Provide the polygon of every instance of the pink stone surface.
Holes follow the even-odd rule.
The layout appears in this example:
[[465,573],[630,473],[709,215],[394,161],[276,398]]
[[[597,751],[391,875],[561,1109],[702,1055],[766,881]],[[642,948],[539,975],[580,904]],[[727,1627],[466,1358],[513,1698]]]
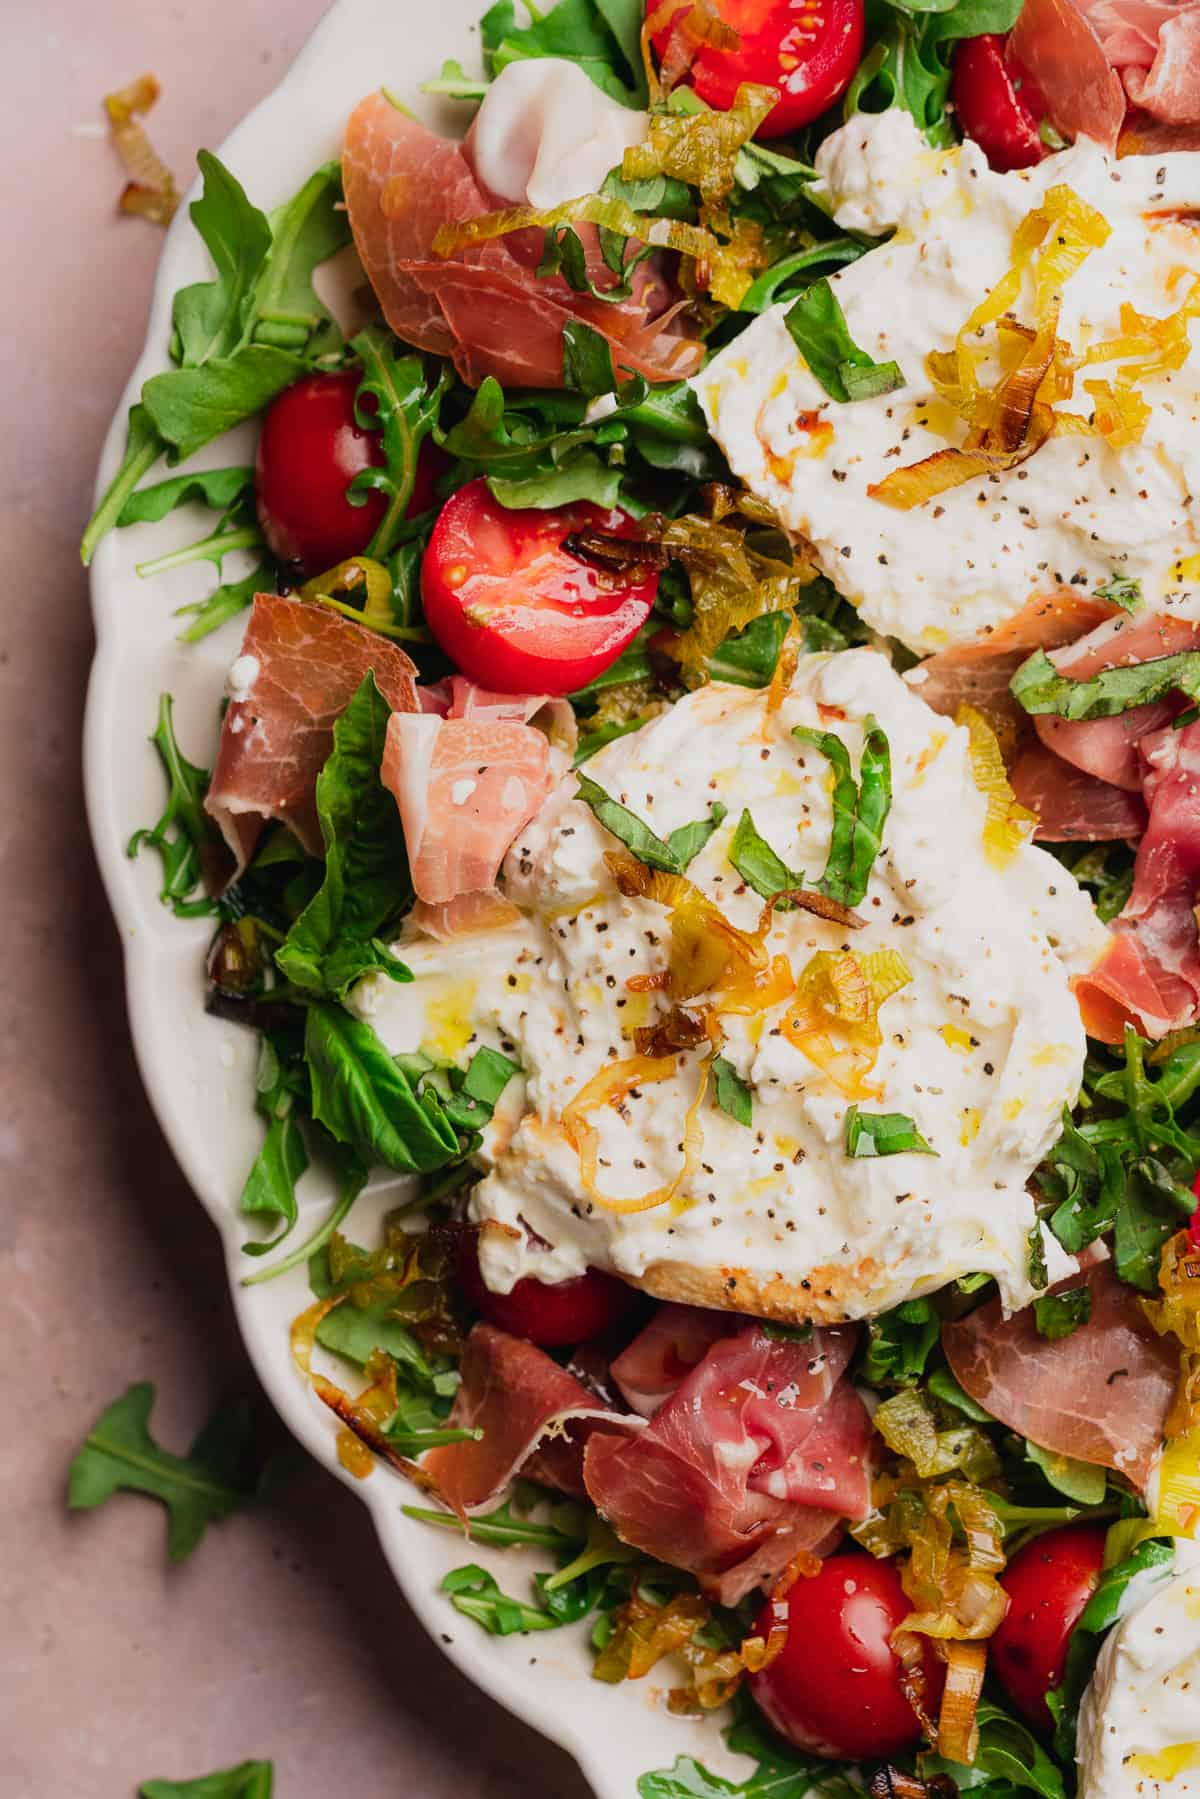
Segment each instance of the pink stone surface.
[[321,0],[5,0],[0,102],[7,152],[0,164],[5,240],[0,306],[5,431],[0,436],[0,770],[4,776],[0,828],[0,1288],[7,1305],[0,1495],[0,1799],[130,1799],[141,1779],[190,1777],[255,1755],[276,1759],[276,1798],[585,1799],[575,1767],[467,1684],[427,1640],[394,1587],[359,1502],[312,1464],[271,1503],[213,1529],[188,1564],[167,1565],[163,1511],[151,1501],[121,1494],[95,1513],[68,1515],[63,1502],[68,1461],[100,1410],[134,1379],[158,1383],[156,1426],[164,1445],[182,1450],[222,1391],[253,1389],[225,1290],[215,1238],[165,1148],[139,1088],[125,1023],[117,942],[86,839],[79,767],[81,709],[92,644],[85,583],[75,551],[103,435],[140,344],[160,233],[113,210],[122,177],[101,132],[101,96],[147,68],[159,75],[164,95],[151,123],[155,143],[181,176],[276,82],[321,11]]

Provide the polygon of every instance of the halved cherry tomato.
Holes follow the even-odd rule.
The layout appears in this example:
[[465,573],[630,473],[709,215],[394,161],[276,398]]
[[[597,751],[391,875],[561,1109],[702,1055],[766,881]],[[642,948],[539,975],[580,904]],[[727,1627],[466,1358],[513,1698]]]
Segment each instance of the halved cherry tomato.
[[1187,1228],[1189,1247],[1193,1253],[1200,1254],[1200,1175],[1197,1176],[1192,1185],[1192,1191],[1197,1200],[1197,1204]]
[[[362,430],[355,418],[355,397],[361,376],[357,370],[306,376],[275,398],[264,417],[257,454],[256,491],[259,522],[271,552],[297,573],[316,574],[366,550],[387,506],[384,494],[369,490],[362,505],[351,504],[346,490],[358,473],[386,462],[380,432]],[[435,503],[434,482],[446,460],[428,439],[421,448],[408,517],[429,509]]]
[[463,1230],[459,1239],[458,1270],[460,1285],[473,1308],[488,1322],[511,1334],[548,1349],[573,1346],[602,1336],[623,1319],[639,1301],[639,1293],[604,1272],[590,1268],[584,1275],[556,1283],[544,1283],[530,1276],[518,1281],[509,1294],[497,1294],[485,1286],[478,1262],[476,1231]]
[[[684,77],[703,101],[720,111],[729,109],[742,82],[778,88],[781,97],[755,135],[760,138],[780,137],[815,119],[847,89],[861,58],[864,34],[864,0],[716,0],[720,19],[739,34],[738,48],[722,49],[706,44],[700,48]],[[652,37],[660,57],[666,53],[673,29],[688,30],[684,16],[692,0],[687,0]],[[648,17],[661,9],[661,0],[648,0]]]
[[[885,1760],[918,1742],[921,1726],[901,1687],[901,1665],[891,1646],[891,1635],[912,1609],[894,1565],[857,1548],[829,1556],[815,1575],[797,1579],[781,1599],[769,1601],[756,1622],[756,1633],[767,1639],[773,1625],[783,1624],[788,1634],[782,1653],[762,1671],[750,1677],[750,1691],[772,1725],[791,1743],[808,1752],[837,1759]],[[944,1680],[945,1668],[930,1644],[923,1652],[926,1708],[936,1718]]]
[[1000,1579],[1011,1600],[1009,1611],[991,1640],[990,1666],[1010,1698],[1030,1723],[1048,1730],[1053,1722],[1044,1696],[1063,1680],[1069,1639],[1097,1583],[1103,1564],[1106,1530],[1103,1525],[1073,1525],[1052,1530],[1030,1541],[1012,1558]]
[[1049,153],[1039,134],[1039,124],[1049,108],[1030,77],[1014,72],[1005,55],[1005,39],[1000,34],[984,34],[961,41],[954,57],[952,96],[963,133],[981,146],[992,168],[1002,173],[1035,165]]
[[641,571],[637,579],[603,569],[572,554],[563,544],[568,535],[589,528],[619,535],[632,523],[624,513],[580,504],[557,510],[507,510],[492,497],[484,479],[476,479],[450,497],[438,518],[422,563],[422,589],[426,622],[440,646],[465,675],[498,692],[563,694],[585,685],[614,661],[648,617],[655,598],[658,575]]

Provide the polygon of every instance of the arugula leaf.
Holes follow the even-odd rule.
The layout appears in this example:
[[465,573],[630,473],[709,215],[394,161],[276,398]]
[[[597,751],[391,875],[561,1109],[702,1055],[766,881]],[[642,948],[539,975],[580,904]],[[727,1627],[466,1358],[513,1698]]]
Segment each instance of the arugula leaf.
[[148,487],[139,489],[129,496],[115,522],[120,528],[139,522],[157,522],[181,505],[196,502],[222,512],[230,509],[253,494],[254,470],[252,466],[235,466],[194,472],[166,479]]
[[834,400],[844,403],[892,392],[906,384],[895,361],[879,364],[853,341],[839,301],[828,279],[821,277],[806,287],[785,315],[785,325],[815,378]]
[[364,553],[377,560],[384,560],[394,549],[412,498],[421,445],[437,424],[450,376],[445,367],[432,387],[427,380],[422,356],[411,353],[397,357],[393,335],[384,327],[371,326],[354,337],[349,346],[362,365],[362,376],[355,400],[355,416],[363,429],[381,431],[386,465],[363,470],[352,479],[347,496],[352,505],[362,505],[368,492],[379,492],[386,497],[386,509]]
[[742,1126],[751,1127],[753,1122],[753,1099],[751,1087],[744,1081],[730,1062],[723,1056],[718,1055],[713,1059],[710,1070],[713,1084],[713,1093],[717,1106]]
[[310,1004],[306,1015],[305,1053],[311,1079],[313,1116],[340,1142],[349,1146],[367,1163],[379,1162],[400,1172],[433,1172],[459,1156],[459,1138],[433,1094],[418,1094],[368,1024],[329,1002]]
[[342,1000],[350,986],[369,971],[379,971],[400,982],[412,979],[408,969],[387,949],[385,940],[397,925],[410,896],[404,836],[398,809],[379,772],[390,711],[370,669],[334,727],[333,748],[316,782],[316,804],[326,851],[324,879],[319,890],[291,928],[275,960],[288,981],[305,992]]
[[1113,1250],[1115,1271],[1121,1279],[1147,1293],[1157,1293],[1162,1244],[1191,1216],[1196,1203],[1189,1189],[1181,1186],[1155,1157],[1143,1157],[1128,1167],[1124,1197],[1116,1216]]
[[1018,667],[1009,689],[1027,714],[1052,715],[1075,721],[1115,716],[1180,690],[1193,698],[1200,697],[1200,652],[1186,651],[1132,665],[1109,668],[1086,680],[1076,680],[1060,674],[1044,650],[1036,651]]
[[951,0],[949,5],[898,4],[896,0],[866,0],[866,42],[871,45],[847,91],[843,114],[848,120],[856,111],[879,112],[898,106],[910,113],[933,147],[947,147],[958,140],[947,111],[951,80],[952,48],[957,40],[982,34],[1009,32],[1020,10],[1021,0]]
[[148,378],[132,411],[124,460],[82,537],[81,556],[87,564],[101,538],[116,524],[141,479],[164,451],[172,463],[186,458],[212,439],[258,411],[303,372],[341,349],[341,333],[311,284],[314,268],[350,240],[349,223],[342,208],[340,165],[332,162],[312,175],[292,201],[268,220],[248,199],[234,175],[206,150],[198,158],[205,185],[190,214],[213,259],[215,278],[180,290],[175,296],[170,349],[175,368]]
[[180,1782],[160,1778],[143,1782],[139,1788],[140,1799],[272,1799],[274,1774],[273,1763],[266,1761],[255,1760],[242,1762],[237,1766]]
[[709,818],[676,828],[665,841],[638,817],[614,799],[586,775],[578,774],[577,797],[587,804],[601,825],[622,842],[638,860],[647,866],[670,874],[682,874],[725,817],[725,808],[718,803],[711,805]]
[[1093,889],[1095,911],[1102,922],[1107,923],[1122,912],[1131,895],[1134,875],[1134,854],[1125,843],[1047,846],[1071,871],[1078,882]]
[[832,238],[781,257],[753,281],[740,303],[738,311],[758,314],[781,302],[784,297],[783,290],[794,281],[804,282],[809,279],[808,270],[825,265],[844,265],[856,260],[867,252],[868,245],[849,235]]
[[[563,326],[563,384],[566,389],[582,394],[591,399],[622,393],[622,385],[618,380],[613,364],[611,348],[606,338],[581,320],[570,319]],[[635,376],[633,381],[640,396],[646,392],[646,382]]]
[[441,1583],[441,1590],[449,1595],[455,1608],[494,1635],[505,1636],[559,1628],[564,1621],[547,1610],[525,1604],[511,1598],[502,1591],[494,1576],[477,1564],[469,1564],[448,1573]]
[[944,1404],[952,1406],[974,1421],[993,1425],[997,1420],[964,1391],[948,1369],[940,1368],[931,1372],[927,1385],[930,1393]]
[[[584,1530],[566,1531],[557,1524],[536,1522],[517,1513],[509,1501],[490,1512],[464,1521],[451,1512],[407,1505],[400,1507],[405,1516],[466,1535],[484,1545],[497,1547],[534,1546],[574,1554]],[[564,1508],[556,1507],[552,1517],[558,1516]]]
[[1169,1577],[1174,1560],[1174,1543],[1151,1539],[1142,1542],[1128,1557],[1104,1571],[1069,1639],[1064,1677],[1059,1687],[1047,1694],[1047,1702],[1055,1722],[1053,1745],[1057,1754],[1069,1764],[1075,1752],[1079,1705],[1093,1670],[1103,1636],[1123,1616],[1123,1607],[1133,1579],[1155,1569],[1163,1579]]
[[420,89],[422,93],[469,101],[480,101],[488,91],[489,82],[468,76],[462,64],[455,59],[445,59],[442,64],[438,77],[431,81],[422,83]]
[[588,272],[586,251],[578,234],[569,224],[548,227],[544,232],[542,256],[536,271],[539,279],[561,274],[573,291],[587,294],[600,302],[613,303],[629,297],[632,292],[631,276],[638,265],[654,252],[653,245],[645,245],[626,260],[625,247],[629,240],[601,227],[599,237],[603,261],[610,272],[620,277],[618,282],[602,287],[595,286]]
[[1028,1440],[1025,1445],[1028,1458],[1041,1470],[1050,1486],[1083,1506],[1098,1506],[1103,1504],[1107,1489],[1107,1474],[1105,1468],[1045,1450]]
[[256,1496],[259,1471],[246,1472],[256,1435],[250,1409],[243,1402],[220,1409],[198,1435],[186,1457],[178,1457],[158,1447],[148,1428],[156,1390],[149,1381],[130,1386],[98,1419],[69,1467],[68,1506],[74,1510],[94,1509],[120,1490],[143,1493],[161,1500],[168,1508],[168,1557],[173,1563],[184,1559],[196,1548],[209,1524],[221,1520]]
[[177,616],[194,615],[193,620],[179,635],[179,641],[185,643],[197,642],[248,607],[257,593],[274,591],[275,582],[274,571],[264,562],[240,580],[218,586],[205,600],[186,605],[178,610]]
[[[804,887],[804,873],[789,870],[757,831],[749,811],[743,810],[729,847],[729,859],[738,874],[760,897],[770,900],[782,892]],[[784,902],[780,909],[790,909],[791,902]]]
[[864,898],[874,860],[879,851],[892,797],[890,750],[887,736],[872,715],[866,715],[859,781],[855,782],[846,746],[836,734],[797,726],[792,734],[799,742],[812,744],[831,762],[835,774],[832,835],[825,871],[816,885],[818,890],[844,905],[854,907]]
[[1141,581],[1137,578],[1124,576],[1114,573],[1105,583],[1096,587],[1094,593],[1096,597],[1108,600],[1129,612],[1134,612],[1141,606],[1143,598]]
[[689,1756],[679,1756],[672,1768],[642,1775],[637,1784],[639,1799],[803,1799],[810,1794],[827,1799],[851,1799],[862,1790],[835,1774],[829,1761],[807,1756],[778,1739],[753,1712],[750,1703],[740,1694],[735,1702],[735,1720],[724,1732],[727,1747],[734,1753],[750,1757],[756,1765],[745,1780],[736,1784],[714,1775]]
[[514,0],[500,0],[483,17],[480,28],[486,66],[493,77],[511,62],[529,58],[556,57],[575,62],[601,90],[627,106],[642,107],[646,102],[646,86],[639,39],[643,10],[637,0],[561,0],[546,15],[532,12],[532,24],[516,29]]
[[243,1252],[256,1256],[271,1252],[286,1237],[298,1219],[296,1184],[309,1164],[300,1122],[301,1105],[307,1098],[307,1085],[298,1044],[264,1032],[260,1039],[258,1071],[256,1078],[256,1109],[267,1122],[266,1138],[243,1186],[237,1207],[244,1215],[283,1223],[279,1233],[269,1240],[244,1243]]
[[852,1158],[887,1156],[903,1153],[937,1154],[917,1130],[913,1120],[905,1115],[896,1113],[876,1114],[862,1112],[857,1105],[852,1105],[846,1113],[844,1138],[847,1155]]
[[1090,1318],[1092,1306],[1091,1292],[1087,1285],[1058,1294],[1045,1294],[1033,1301],[1037,1333],[1048,1340],[1060,1340],[1070,1335]]
[[918,1758],[924,1777],[939,1773],[948,1774],[965,1791],[979,1785],[979,1775],[1009,1782],[1012,1792],[1038,1795],[1042,1799],[1067,1799],[1062,1773],[1027,1727],[985,1697],[979,1704],[976,1716],[980,1734],[978,1751],[971,1767],[967,1768],[936,1755],[924,1754]]
[[173,696],[164,692],[160,697],[157,725],[150,741],[158,752],[168,784],[167,802],[155,826],[136,831],[129,840],[126,853],[132,860],[146,847],[156,850],[163,866],[159,901],[171,907],[176,917],[212,916],[218,910],[216,903],[206,897],[192,898],[201,881],[204,851],[217,843],[215,830],[203,806],[210,773],[190,763],[178,747],[173,725]]
[[1030,1285],[1038,1289],[1045,1289],[1049,1281],[1045,1244],[1042,1227],[1040,1221],[1032,1226],[1027,1234],[1027,1272]]
[[353,1148],[335,1141],[332,1145],[331,1159],[337,1182],[337,1190],[333,1206],[323,1222],[305,1239],[285,1256],[254,1274],[242,1276],[241,1285],[248,1286],[263,1284],[303,1263],[310,1263],[335,1234],[365,1186],[368,1172],[366,1165]]
[[[939,1341],[941,1320],[931,1301],[925,1297],[904,1302],[868,1322],[869,1339],[862,1365],[862,1374],[873,1385],[911,1386],[922,1378],[929,1356]],[[930,1391],[935,1391],[931,1378]]]

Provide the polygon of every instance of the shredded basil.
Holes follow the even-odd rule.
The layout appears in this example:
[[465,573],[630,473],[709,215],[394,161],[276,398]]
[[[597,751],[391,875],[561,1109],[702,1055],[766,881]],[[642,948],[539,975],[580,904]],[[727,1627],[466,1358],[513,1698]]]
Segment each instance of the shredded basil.
[[852,1105],[846,1113],[844,1138],[846,1154],[854,1159],[888,1156],[904,1153],[939,1154],[928,1143],[917,1129],[912,1119],[901,1113],[874,1114],[861,1112],[857,1105]]
[[792,733],[798,741],[813,745],[832,763],[836,775],[833,796],[833,826],[826,868],[817,885],[818,890],[845,906],[855,907],[865,896],[872,866],[881,847],[882,835],[892,800],[890,749],[887,736],[873,716],[865,717],[859,781],[854,780],[848,749],[834,733],[798,726]]
[[[745,809],[740,818],[729,847],[729,860],[742,879],[762,898],[770,900],[783,892],[804,886],[804,874],[790,870],[756,829],[749,811]],[[791,909],[791,901],[781,903],[780,910]]]
[[750,1127],[752,1123],[752,1091],[725,1057],[716,1055],[711,1065],[711,1072],[714,1097],[719,1108],[743,1126]]
[[807,286],[785,315],[786,327],[817,381],[834,400],[845,403],[892,392],[905,385],[903,374],[895,361],[878,363],[853,341],[841,305],[828,279],[823,277]]
[[647,866],[671,874],[682,875],[726,816],[726,808],[718,802],[711,804],[708,818],[675,828],[665,841],[632,812],[615,800],[586,775],[578,774],[577,797],[587,804],[603,827],[622,842],[638,860]]
[[1179,690],[1194,698],[1200,697],[1200,651],[1186,651],[1127,666],[1113,667],[1083,681],[1061,675],[1045,651],[1038,649],[1015,671],[1009,690],[1028,714],[1057,716],[1074,722],[1115,716]]

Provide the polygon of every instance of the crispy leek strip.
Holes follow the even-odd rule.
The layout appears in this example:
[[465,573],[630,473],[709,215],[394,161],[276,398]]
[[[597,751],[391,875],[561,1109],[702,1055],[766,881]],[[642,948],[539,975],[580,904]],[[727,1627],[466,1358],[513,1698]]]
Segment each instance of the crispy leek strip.
[[[1163,1298],[1141,1300],[1142,1307],[1155,1330],[1161,1335],[1173,1334],[1180,1344],[1181,1358],[1180,1383],[1165,1427],[1169,1440],[1197,1433],[1196,1443],[1200,1445],[1200,1256],[1190,1248],[1187,1232],[1181,1231],[1167,1241],[1162,1252],[1159,1277]],[[1200,1457],[1194,1456],[1195,1509],[1200,1521]]]
[[[1013,260],[1009,270],[965,320],[951,353],[932,353],[926,367],[935,388],[971,426],[964,445],[939,451],[910,467],[896,470],[868,489],[869,496],[906,511],[970,480],[1011,469],[1034,455],[1057,429],[1053,403],[1070,397],[1074,377],[1067,347],[1056,335],[1063,287],[1091,253],[1106,242],[1111,230],[1107,220],[1061,183],[1019,225],[1013,239]],[[1007,317],[1032,271],[1035,323],[1032,329]],[[985,355],[998,352],[1004,373],[994,389],[981,388],[977,368]],[[991,325],[997,326],[994,340],[986,334]]]
[[119,200],[120,210],[142,216],[164,227],[169,224],[179,204],[179,195],[173,174],[154,150],[139,117],[151,111],[159,96],[159,83],[152,74],[144,74],[120,90],[106,96],[104,103],[108,116],[111,140],[123,163],[129,178]]
[[984,1492],[966,1480],[921,1481],[910,1464],[903,1464],[883,1507],[850,1533],[877,1558],[910,1552],[900,1574],[904,1589],[915,1609],[896,1636],[925,1635],[941,1641],[959,1640],[982,1641],[991,1636],[1007,1612],[1008,1600],[996,1577],[1005,1565],[1002,1527]]
[[768,1637],[754,1635],[744,1638],[738,1646],[719,1649],[690,1640],[680,1647],[679,1654],[691,1670],[692,1686],[673,1690],[668,1697],[668,1709],[677,1714],[693,1715],[698,1711],[715,1710],[732,1701],[747,1674],[758,1674],[781,1655],[787,1639],[786,1627],[777,1623],[772,1625]]
[[940,1756],[965,1766],[973,1764],[979,1743],[977,1709],[982,1692],[987,1660],[987,1644],[982,1642],[957,1640],[946,1645],[946,1677],[938,1720],[937,1749]]
[[797,979],[795,1002],[784,1015],[781,1029],[790,1042],[826,1073],[844,1095],[851,1100],[878,1099],[883,1089],[868,1082],[883,1040],[878,1014],[883,1003],[912,981],[911,973],[899,952],[887,949],[868,953],[816,951]]
[[627,1198],[603,1194],[597,1186],[599,1134],[587,1115],[606,1106],[616,1106],[638,1087],[667,1079],[677,1070],[677,1057],[634,1056],[601,1068],[573,1097],[562,1113],[562,1131],[580,1158],[580,1181],[589,1199],[606,1209],[626,1216],[646,1211],[672,1200],[697,1163],[703,1136],[698,1114],[707,1089],[712,1057],[711,1053],[701,1060],[698,1087],[685,1115],[682,1139],[683,1159],[673,1180],[644,1194]]
[[688,877],[653,870],[632,856],[610,851],[604,859],[621,893],[627,897],[641,897],[664,906],[670,912],[671,946],[664,988],[672,999],[683,1002],[704,993],[719,993],[727,985],[743,992],[747,983],[768,972],[768,954],[764,943],[770,923],[771,907],[765,907],[757,930],[753,934],[733,926],[719,909]]
[[955,722],[967,729],[969,736],[969,755],[975,784],[988,803],[982,839],[987,858],[997,869],[1006,866],[1022,845],[1030,839],[1037,825],[1037,815],[1018,803],[1011,787],[996,733],[981,712],[963,703],[955,714]]
[[718,207],[733,189],[735,164],[742,147],[752,138],[779,98],[777,89],[746,83],[740,85],[729,110],[703,109],[692,113],[652,112],[646,141],[624,151],[622,177],[627,181],[651,179],[661,174],[698,188],[704,207]]
[[[396,1366],[390,1355],[375,1351],[367,1362],[368,1386],[355,1400],[334,1383],[311,1367],[317,1329],[322,1319],[348,1296],[344,1293],[317,1300],[292,1322],[290,1344],[293,1361],[319,1399],[335,1413],[358,1444],[380,1456],[426,1492],[436,1493],[436,1485],[417,1463],[399,1453],[384,1435],[382,1427],[397,1409]],[[367,1459],[340,1434],[338,1442],[339,1461],[359,1479],[371,1472]]]
[[710,1606],[697,1592],[676,1593],[663,1604],[656,1604],[635,1587],[630,1598],[615,1614],[613,1633],[593,1664],[592,1677],[616,1685],[625,1679],[642,1679],[666,1655],[678,1652],[711,1617]]

